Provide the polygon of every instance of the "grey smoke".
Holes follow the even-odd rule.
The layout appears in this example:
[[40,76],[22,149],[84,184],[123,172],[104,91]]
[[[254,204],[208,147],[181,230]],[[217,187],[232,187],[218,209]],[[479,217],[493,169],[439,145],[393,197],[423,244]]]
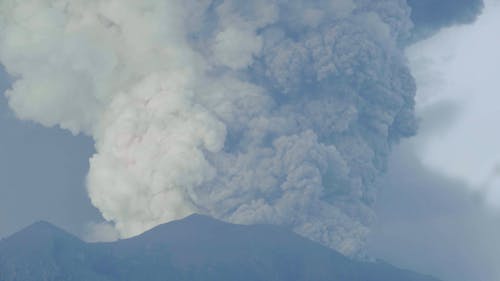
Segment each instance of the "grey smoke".
[[423,37],[427,37],[432,35],[441,28],[457,24],[468,24],[474,22],[484,7],[484,0],[409,0],[407,1],[411,8],[411,18],[415,25],[413,32],[413,40],[418,40]]
[[235,223],[272,223],[286,226],[305,236],[348,254],[355,254],[362,248],[374,217],[373,206],[376,192],[373,182],[385,169],[392,143],[415,133],[416,123],[413,112],[415,87],[400,46],[411,30],[410,9],[403,0],[372,1],[365,0],[303,1],[194,1],[102,1],[58,0],[24,1],[0,1],[0,60],[17,80],[7,94],[10,106],[21,119],[33,120],[47,126],[59,126],[74,133],[84,132],[94,138],[97,153],[91,158],[88,179],[89,196],[106,220],[111,221],[122,237],[135,235],[158,224],[197,212]]
[[379,197],[375,207],[377,214],[377,222],[374,226],[367,247],[369,253],[403,268],[411,268],[421,273],[429,274],[443,280],[465,281],[474,280],[500,280],[500,270],[497,265],[500,261],[500,247],[498,240],[500,233],[499,214],[484,204],[482,194],[472,191],[460,180],[445,177],[438,171],[428,169],[422,164],[414,144],[406,141],[402,145],[393,150],[387,175],[381,177]]

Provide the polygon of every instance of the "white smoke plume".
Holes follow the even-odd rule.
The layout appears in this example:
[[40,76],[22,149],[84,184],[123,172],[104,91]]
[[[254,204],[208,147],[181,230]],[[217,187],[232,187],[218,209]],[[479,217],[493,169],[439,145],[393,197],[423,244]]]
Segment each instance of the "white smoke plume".
[[305,236],[348,254],[356,254],[362,247],[374,215],[371,208],[375,194],[373,180],[384,170],[391,143],[415,132],[415,122],[413,113],[415,86],[399,46],[412,27],[406,2],[402,0],[255,0],[0,0],[0,61],[16,79],[11,90],[6,93],[10,106],[20,119],[33,120],[46,126],[59,126],[74,133],[83,133],[94,137],[96,153],[90,160],[88,192],[92,202],[116,228],[122,237],[136,235],[154,226],[196,212],[239,224],[272,223],[288,227]]

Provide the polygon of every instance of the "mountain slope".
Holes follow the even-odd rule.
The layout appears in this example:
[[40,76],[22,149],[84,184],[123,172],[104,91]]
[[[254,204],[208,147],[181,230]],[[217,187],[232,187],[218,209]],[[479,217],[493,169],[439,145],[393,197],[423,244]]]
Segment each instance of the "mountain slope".
[[275,281],[287,280],[392,281],[437,281],[436,279],[400,269],[381,263],[365,263],[351,260],[332,250],[277,227],[266,225],[243,226],[221,222],[204,216],[193,215],[182,220],[161,225],[137,237],[112,243],[99,243],[87,244],[47,223],[37,223],[14,235],[0,242],[0,281],[62,280],[109,281],[139,280],[144,281],[169,280],[184,280],[189,281],[204,280]]

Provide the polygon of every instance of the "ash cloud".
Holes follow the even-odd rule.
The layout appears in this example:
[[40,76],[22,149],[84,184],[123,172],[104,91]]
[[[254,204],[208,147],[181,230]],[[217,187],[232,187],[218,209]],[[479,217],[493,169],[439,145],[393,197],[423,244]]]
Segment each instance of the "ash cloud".
[[408,4],[411,8],[411,18],[415,25],[414,31],[414,42],[424,37],[428,37],[432,35],[442,28],[458,24],[468,24],[474,22],[484,8],[484,0],[407,0]]
[[415,133],[416,123],[413,112],[415,85],[399,45],[411,30],[410,9],[404,0],[231,1],[189,0],[140,1],[56,0],[26,1],[0,1],[0,60],[17,80],[6,94],[10,105],[18,117],[92,136],[95,141],[96,153],[90,160],[88,191],[90,198],[106,220],[112,222],[122,237],[136,235],[156,225],[197,212],[235,223],[270,223],[286,226],[305,236],[350,255],[357,254],[364,245],[374,214],[372,207],[376,192],[373,181],[384,171],[392,143]]

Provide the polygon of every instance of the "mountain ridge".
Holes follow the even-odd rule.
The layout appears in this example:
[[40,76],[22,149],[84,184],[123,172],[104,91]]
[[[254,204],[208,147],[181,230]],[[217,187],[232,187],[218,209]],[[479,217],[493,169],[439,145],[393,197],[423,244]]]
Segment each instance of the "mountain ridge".
[[138,236],[114,242],[98,243],[86,243],[61,229],[46,222],[38,222],[5,239],[0,241],[0,281],[62,280],[109,281],[143,280],[147,281],[166,280],[228,280],[255,281],[282,280],[381,281],[439,281],[431,277],[396,268],[381,262],[371,263],[352,260],[339,253],[279,227],[270,225],[242,225],[226,223],[206,216],[194,214],[183,219],[160,225]]

